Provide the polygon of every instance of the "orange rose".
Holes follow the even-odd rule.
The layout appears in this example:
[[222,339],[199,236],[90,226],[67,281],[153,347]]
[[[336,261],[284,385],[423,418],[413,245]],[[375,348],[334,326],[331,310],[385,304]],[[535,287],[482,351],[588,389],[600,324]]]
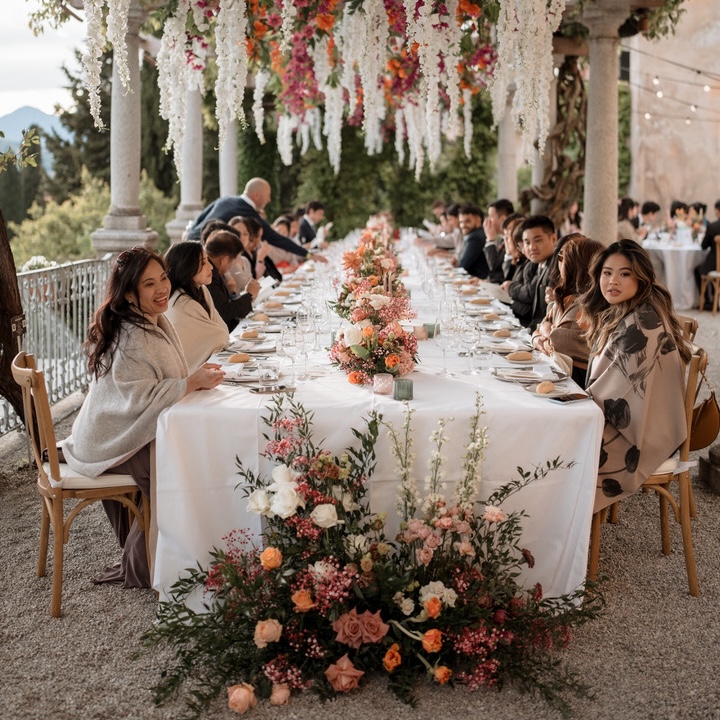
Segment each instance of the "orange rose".
[[359,385],[363,384],[363,376],[361,372],[358,371],[354,371],[348,374],[348,381],[352,384]]
[[285,683],[273,684],[270,697],[270,704],[276,706],[288,704],[291,692],[289,685]]
[[399,364],[400,360],[398,355],[394,354],[391,354],[386,357],[385,362],[386,368],[391,369],[395,367]]
[[379,281],[378,277],[375,275],[371,275],[366,278],[372,288],[378,285]]
[[307,590],[298,590],[290,596],[295,606],[295,612],[307,612],[317,606],[317,603],[313,601],[311,593]]
[[249,709],[255,706],[257,702],[254,692],[254,688],[250,685],[246,683],[232,686],[228,688],[228,704],[229,708],[239,714],[243,714]]
[[436,618],[440,613],[442,609],[442,603],[437,597],[433,596],[427,600],[424,604],[425,610],[427,611],[429,618]]
[[393,643],[386,653],[383,660],[383,664],[387,672],[391,672],[402,663],[402,658],[399,651],[399,644]]
[[333,688],[336,692],[348,692],[358,687],[359,678],[363,676],[364,672],[356,669],[353,664],[349,659],[347,653],[335,663],[329,666],[325,672],[326,677]]
[[254,634],[254,642],[258,648],[265,648],[270,642],[276,642],[280,639],[282,632],[282,626],[275,618],[257,622]]
[[379,609],[375,614],[367,610],[359,617],[361,624],[363,642],[370,643],[378,643],[388,632],[391,627],[382,621]]
[[260,560],[262,567],[266,570],[270,570],[278,568],[282,563],[283,558],[280,550],[273,547],[267,547],[260,555]]
[[452,671],[448,667],[444,666],[440,666],[435,669],[433,677],[435,681],[442,685],[446,684],[450,679],[452,675]]
[[367,326],[363,328],[362,329],[362,336],[365,338],[369,338],[373,336],[374,334],[374,328],[371,326]]
[[316,15],[316,23],[317,27],[321,30],[327,31],[331,30],[334,25],[335,20],[335,16],[330,13],[325,13]]
[[422,640],[422,645],[424,650],[429,653],[439,652],[442,647],[442,632],[437,629],[431,629],[424,634]]
[[333,629],[336,633],[336,641],[342,643],[346,644],[354,648],[359,648],[363,641],[362,624],[355,607],[348,612],[342,615],[335,620],[332,625]]

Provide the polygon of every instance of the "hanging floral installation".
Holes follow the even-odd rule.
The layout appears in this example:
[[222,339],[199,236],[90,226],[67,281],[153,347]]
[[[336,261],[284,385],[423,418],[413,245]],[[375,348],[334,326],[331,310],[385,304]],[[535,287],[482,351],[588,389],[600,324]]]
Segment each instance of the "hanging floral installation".
[[[257,137],[264,143],[264,91],[275,96],[279,152],[284,163],[292,163],[294,143],[303,151],[324,144],[336,173],[340,168],[342,127],[346,124],[362,126],[367,153],[377,154],[391,135],[401,163],[406,158],[418,177],[427,163],[434,170],[444,141],[463,138],[465,152],[470,158],[472,96],[487,87],[491,93],[496,124],[504,117],[508,96],[512,97],[512,117],[523,138],[523,159],[533,164],[537,147],[543,148],[548,130],[548,89],[552,79],[552,36],[560,22],[566,0],[273,0],[175,0],[163,4],[149,0],[84,0],[88,29],[88,45],[83,61],[95,124],[101,128],[99,94],[99,52],[106,43],[113,45],[120,81],[129,89],[125,36],[129,12],[138,4],[161,19],[163,31],[158,63],[162,115],[170,124],[167,148],[173,148],[177,162],[181,162],[186,91],[204,88],[203,75],[210,62],[216,66],[216,110],[221,144],[233,119],[246,124],[243,102],[247,84],[256,85],[252,113]],[[45,18],[49,8],[63,9],[60,0],[43,0]]]

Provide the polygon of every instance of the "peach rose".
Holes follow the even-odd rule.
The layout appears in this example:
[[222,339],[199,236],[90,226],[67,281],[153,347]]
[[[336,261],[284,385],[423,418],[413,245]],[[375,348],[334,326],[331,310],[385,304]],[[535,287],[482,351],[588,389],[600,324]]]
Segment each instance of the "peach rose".
[[282,563],[283,557],[281,551],[274,547],[267,547],[260,555],[260,560],[262,567],[266,570],[270,570],[278,568]]
[[361,372],[357,371],[354,371],[348,374],[348,381],[352,384],[360,385],[363,384],[363,377]]
[[485,511],[483,515],[483,519],[488,523],[495,522],[499,523],[505,520],[506,516],[504,512],[499,508],[495,506],[489,505],[485,507]]
[[387,672],[391,672],[402,663],[402,658],[399,651],[400,649],[398,644],[394,643],[387,651],[383,660],[383,664]]
[[282,626],[276,619],[270,619],[259,621],[256,625],[254,636],[254,642],[258,648],[263,648],[267,647],[268,643],[276,642],[280,639],[282,632]]
[[325,672],[326,677],[333,688],[337,692],[348,692],[358,687],[358,680],[364,675],[363,671],[357,670],[349,659],[346,653],[336,663],[329,666]]
[[416,550],[416,558],[418,562],[423,565],[427,565],[431,562],[433,555],[433,550],[425,546]]
[[294,608],[295,612],[307,612],[317,606],[317,603],[313,599],[310,591],[302,589],[295,592],[291,595],[291,599],[295,606]]
[[380,615],[379,609],[375,614],[365,611],[359,618],[361,624],[362,636],[363,642],[370,643],[378,643],[389,631],[389,625],[383,622]]
[[440,613],[442,609],[442,603],[437,597],[433,596],[428,599],[424,604],[424,607],[430,618],[436,618]]
[[360,617],[358,617],[356,609],[353,609],[337,618],[332,625],[333,629],[337,634],[335,640],[354,648],[359,648],[363,641],[363,625]]
[[373,326],[367,326],[362,329],[362,336],[365,338],[369,338],[373,336],[374,334],[374,330]]
[[422,641],[423,648],[427,653],[439,652],[442,647],[442,632],[437,629],[428,630],[423,636]]
[[249,709],[255,706],[257,702],[254,692],[254,687],[246,683],[232,686],[228,688],[228,705],[230,709],[239,714],[243,714]]
[[289,685],[285,683],[273,684],[270,697],[270,704],[278,706],[288,704],[291,692]]
[[385,362],[386,368],[391,369],[395,368],[400,362],[400,358],[395,354],[390,354],[386,357]]
[[447,683],[452,675],[452,671],[448,667],[444,666],[438,666],[434,671],[433,677],[435,681],[442,685]]

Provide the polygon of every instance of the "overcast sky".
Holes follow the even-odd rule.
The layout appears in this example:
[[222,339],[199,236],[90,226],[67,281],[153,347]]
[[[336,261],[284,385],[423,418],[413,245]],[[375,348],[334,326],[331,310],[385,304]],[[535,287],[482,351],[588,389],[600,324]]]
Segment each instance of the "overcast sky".
[[0,0],[0,8],[3,12],[0,24],[0,117],[24,106],[31,106],[53,115],[56,103],[68,108],[71,102],[70,93],[63,88],[67,83],[62,67],[77,68],[73,50],[84,47],[85,29],[84,23],[71,19],[59,30],[46,29],[43,35],[35,37],[28,27],[28,13],[37,7],[37,3],[20,0]]

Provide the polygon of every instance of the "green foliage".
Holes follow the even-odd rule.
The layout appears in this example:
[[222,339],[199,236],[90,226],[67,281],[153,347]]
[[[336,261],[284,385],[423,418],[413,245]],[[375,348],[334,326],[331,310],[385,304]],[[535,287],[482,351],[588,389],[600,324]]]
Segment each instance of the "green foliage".
[[[37,127],[33,127],[23,131],[23,138],[19,149],[15,151],[12,147],[0,155],[0,174],[11,167],[16,167],[21,168],[37,166],[37,153],[31,152],[36,148],[39,152],[40,138]],[[4,133],[0,130],[0,140],[4,138]]]
[[618,191],[620,196],[627,195],[631,178],[631,172],[632,156],[630,144],[631,115],[632,111],[631,98],[629,87],[624,83],[618,83]]

